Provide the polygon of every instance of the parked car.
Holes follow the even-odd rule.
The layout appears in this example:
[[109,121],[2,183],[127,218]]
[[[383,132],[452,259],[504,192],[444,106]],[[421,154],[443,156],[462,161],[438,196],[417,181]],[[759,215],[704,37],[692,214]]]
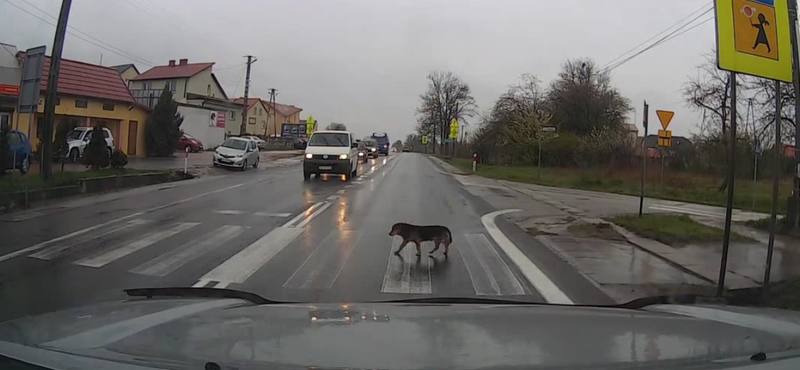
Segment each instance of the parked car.
[[242,138],[250,139],[251,140],[255,141],[258,148],[262,149],[266,147],[266,141],[256,136],[250,135],[248,136],[242,136]]
[[177,150],[184,152],[188,146],[191,152],[199,152],[204,149],[203,145],[201,141],[189,135],[184,133],[179,139],[176,146]]
[[244,172],[249,165],[257,169],[259,162],[259,150],[255,141],[241,137],[230,137],[218,147],[216,148],[212,162],[215,167],[221,166],[237,168]]
[[310,138],[305,153],[303,167],[304,180],[309,180],[312,174],[316,174],[318,176],[322,173],[344,174],[347,181],[356,176],[358,171],[358,144],[351,133],[346,131],[316,131]]
[[4,170],[11,169],[18,169],[22,175],[27,173],[30,168],[30,163],[32,155],[32,147],[26,135],[19,131],[10,129],[8,142],[9,148],[9,157],[7,162],[2,164]]
[[[67,138],[68,150],[68,156],[72,162],[77,162],[79,158],[83,157],[85,151],[92,136],[93,131],[93,127],[75,127],[69,134]],[[109,129],[103,127],[103,133],[105,137],[109,158],[115,149],[114,143],[114,139],[112,134]]]

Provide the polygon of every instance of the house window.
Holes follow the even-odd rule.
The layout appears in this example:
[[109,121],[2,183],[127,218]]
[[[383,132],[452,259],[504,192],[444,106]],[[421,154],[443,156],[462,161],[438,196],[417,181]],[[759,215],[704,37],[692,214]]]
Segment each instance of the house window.
[[229,118],[231,121],[235,121],[236,120],[236,116],[234,111],[230,111]]
[[249,117],[248,120],[248,124],[250,124],[254,125],[256,122],[256,118],[254,117]]
[[173,80],[169,81],[166,81],[166,84],[167,90],[168,88],[170,92],[175,93],[177,85],[177,81]]
[[55,101],[55,105],[57,106],[60,105],[60,98],[56,97]]
[[152,83],[149,81],[145,81],[147,82],[142,82],[142,89],[147,90],[152,89]]
[[114,109],[114,104],[110,103],[103,103],[102,109],[108,111],[113,111]]
[[263,112],[263,109],[261,108],[259,108],[259,116],[262,116]]
[[75,102],[75,107],[80,108],[87,108],[88,104],[88,101],[85,99],[76,99]]

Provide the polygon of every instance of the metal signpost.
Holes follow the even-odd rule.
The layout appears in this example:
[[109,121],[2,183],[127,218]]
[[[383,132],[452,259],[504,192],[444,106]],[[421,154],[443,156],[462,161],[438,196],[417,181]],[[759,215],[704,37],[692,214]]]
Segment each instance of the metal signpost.
[[[793,52],[792,43],[794,36],[790,30],[790,23],[789,4],[794,0],[714,0],[718,68],[729,71],[731,84],[730,99],[731,103],[728,158],[727,191],[726,213],[722,252],[717,290],[718,296],[723,294],[730,237],[735,171],[736,105],[736,74],[741,73],[776,80],[776,106],[780,105],[779,81],[793,82],[792,60],[797,51]],[[764,283],[766,288],[770,268],[776,219],[773,217],[768,249]],[[772,209],[775,215],[777,204],[777,192],[774,190]],[[780,125],[779,108],[776,112],[776,132]],[[779,137],[775,143],[777,152],[781,143]]]
[[648,133],[648,120],[649,106],[645,100],[643,107],[643,120],[644,134],[642,142],[642,171],[640,193],[639,208],[638,213],[638,217],[642,217],[643,211],[643,202],[645,190],[646,165],[647,163],[647,149],[646,140]]

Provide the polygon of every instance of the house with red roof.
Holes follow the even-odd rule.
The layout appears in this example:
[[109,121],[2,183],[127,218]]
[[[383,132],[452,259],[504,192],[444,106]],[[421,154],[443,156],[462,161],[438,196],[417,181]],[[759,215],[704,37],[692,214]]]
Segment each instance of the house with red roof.
[[[93,127],[100,124],[108,128],[112,133],[115,147],[130,155],[144,155],[144,128],[151,109],[136,103],[133,97],[117,71],[113,68],[62,58],[58,78],[55,107],[55,128],[63,121],[79,126]],[[14,112],[14,128],[27,133],[36,152],[40,144],[42,130],[44,123],[44,103],[49,77],[50,57],[45,57],[40,84],[40,97],[36,114]],[[18,68],[22,68],[26,52],[20,51],[15,54]]]
[[[281,137],[281,125],[284,123],[300,123],[299,114],[303,109],[296,106],[270,102],[257,97],[255,98],[248,98],[248,123],[246,126],[246,133],[250,135],[261,135],[265,137]],[[239,97],[233,101],[241,106],[244,102],[244,97]]]
[[229,99],[213,72],[214,62],[189,63],[188,59],[169,60],[167,64],[156,66],[128,80],[128,86],[136,102],[152,108],[158,101],[165,88],[171,92],[174,100],[179,104],[179,111],[184,118],[181,128],[187,133],[202,141],[206,147],[212,147],[222,143],[227,135],[239,135],[242,106]]

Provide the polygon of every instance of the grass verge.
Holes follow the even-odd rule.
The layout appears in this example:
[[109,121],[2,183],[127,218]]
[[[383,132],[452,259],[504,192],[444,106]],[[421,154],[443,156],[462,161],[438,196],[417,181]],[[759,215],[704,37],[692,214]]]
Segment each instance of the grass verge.
[[172,171],[160,170],[117,169],[101,169],[103,170],[93,171],[53,172],[52,180],[45,183],[41,176],[37,175],[18,176],[17,174],[8,173],[4,176],[0,177],[0,193],[7,193],[28,190],[38,190],[79,184],[80,180],[90,178],[139,173],[166,173]]
[[[800,232],[794,230],[785,223],[785,217],[777,217],[777,221],[776,224],[777,228],[776,233],[782,235],[788,236],[796,238],[800,238]],[[745,225],[751,227],[769,232],[771,225],[771,217],[761,218],[763,219],[745,221]]]
[[[641,218],[636,215],[621,215],[605,219],[616,224],[640,236],[659,241],[668,245],[678,246],[693,243],[709,242],[723,240],[723,230],[698,223],[686,215],[658,214],[644,214]],[[745,241],[750,239],[732,232],[731,240]]]
[[599,239],[625,241],[625,238],[615,230],[614,230],[610,224],[602,223],[593,224],[589,223],[577,223],[567,227],[567,231],[575,236],[585,238],[595,238]]
[[792,310],[800,310],[800,277],[795,277],[787,280],[770,284],[769,292],[763,296],[761,288],[753,288],[729,291],[725,294],[730,304],[738,305],[757,306],[761,306]]
[[[591,169],[543,167],[540,172],[535,166],[507,166],[478,164],[476,174],[485,177],[557,187],[596,191],[638,196],[640,192],[641,170],[636,168],[622,169]],[[645,192],[647,197],[721,206],[726,205],[726,191],[719,189],[722,182],[721,178],[703,174],[665,171],[662,179],[658,166],[650,168],[646,180]],[[737,179],[734,189],[734,208],[769,213],[771,209],[771,180],[758,181],[754,186],[752,181]],[[780,213],[785,213],[786,206],[785,199],[789,196],[792,186],[789,179],[781,181],[778,209]],[[471,172],[471,160],[463,158],[440,158],[460,168]]]

